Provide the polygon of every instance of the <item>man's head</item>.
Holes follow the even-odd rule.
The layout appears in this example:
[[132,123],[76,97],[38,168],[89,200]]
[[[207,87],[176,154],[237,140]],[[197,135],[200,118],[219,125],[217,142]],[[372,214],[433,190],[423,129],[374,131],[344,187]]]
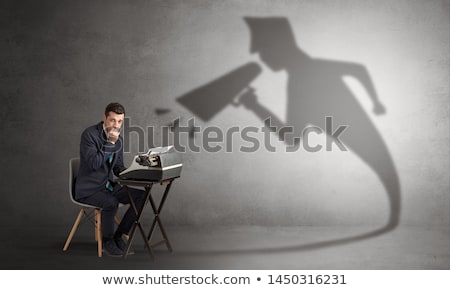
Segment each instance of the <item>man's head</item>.
[[119,103],[109,103],[105,109],[105,113],[103,117],[104,124],[105,128],[107,128],[108,131],[112,129],[119,131],[123,123],[125,115],[125,108]]
[[250,29],[251,36],[250,53],[258,53],[262,61],[269,66],[272,70],[277,71],[285,68],[292,60],[295,57],[298,50],[290,23],[285,17],[244,17],[244,19]]

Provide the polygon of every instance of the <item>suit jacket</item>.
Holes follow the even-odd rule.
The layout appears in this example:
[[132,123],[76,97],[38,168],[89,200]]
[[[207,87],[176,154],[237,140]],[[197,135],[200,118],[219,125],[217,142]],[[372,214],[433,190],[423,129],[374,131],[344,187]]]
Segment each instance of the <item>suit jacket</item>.
[[107,136],[103,129],[103,121],[95,125],[91,126],[84,130],[81,136],[80,147],[80,166],[77,178],[75,184],[75,199],[78,200],[91,195],[101,190],[105,190],[107,181],[113,181],[113,174],[118,176],[120,172],[126,169],[123,163],[123,138],[121,135],[115,145],[107,141]]

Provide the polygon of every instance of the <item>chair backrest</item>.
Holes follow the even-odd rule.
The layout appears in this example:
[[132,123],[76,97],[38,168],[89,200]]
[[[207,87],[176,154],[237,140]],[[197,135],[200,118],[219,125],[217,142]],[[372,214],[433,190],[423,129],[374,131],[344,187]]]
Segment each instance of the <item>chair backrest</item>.
[[73,189],[74,191],[74,186],[75,178],[77,177],[79,169],[80,163],[80,158],[76,157],[77,158],[71,158],[69,161],[69,191],[70,197],[72,201],[77,203],[74,199],[74,194]]
[[80,158],[76,157],[77,158],[71,158],[69,161],[69,195],[72,202],[80,206],[90,208],[98,208],[97,206],[89,205],[90,204],[85,204],[76,200],[75,199],[74,194],[74,190],[75,180],[78,175],[80,164]]

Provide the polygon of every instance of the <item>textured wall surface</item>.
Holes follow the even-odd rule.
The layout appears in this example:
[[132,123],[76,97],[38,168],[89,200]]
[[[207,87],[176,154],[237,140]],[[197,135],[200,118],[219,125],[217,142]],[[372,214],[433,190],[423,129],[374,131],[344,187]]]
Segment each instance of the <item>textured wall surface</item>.
[[[104,108],[110,101],[119,101],[125,105],[130,127],[155,127],[154,145],[161,145],[159,129],[179,117],[183,125],[196,114],[178,102],[177,98],[204,86],[210,86],[208,93],[220,103],[224,90],[235,84],[227,79],[219,85],[213,81],[248,62],[256,62],[261,70],[252,83],[260,108],[266,108],[283,123],[314,115],[307,102],[295,102],[298,93],[307,101],[312,93],[340,91],[335,96],[313,100],[311,106],[331,109],[331,115],[360,116],[363,130],[354,146],[360,153],[339,150],[310,152],[301,147],[295,152],[285,153],[286,144],[271,134],[275,153],[263,148],[251,153],[239,152],[239,147],[250,144],[236,134],[229,147],[232,152],[187,152],[183,154],[184,164],[182,178],[176,181],[164,211],[166,224],[343,225],[377,225],[385,223],[393,209],[400,215],[401,224],[421,226],[450,226],[449,161],[449,1],[286,1],[194,1],[3,1],[0,5],[0,28],[1,164],[2,223],[70,225],[76,212],[67,195],[68,159],[78,154],[80,134],[84,128],[101,120]],[[255,53],[250,52],[251,32],[244,17],[283,17],[290,25],[297,48],[311,59],[320,60],[325,68],[300,64],[288,70],[275,71]],[[192,140],[201,144],[205,127],[217,126],[224,132],[236,126],[241,130],[247,126],[263,128],[263,120],[250,108],[226,105],[209,120],[194,119],[202,129]],[[343,70],[347,64],[356,64],[366,70],[386,113],[382,115],[374,115],[372,102],[360,74]],[[128,150],[126,162],[148,143],[149,136],[142,138],[130,133],[127,138]],[[281,45],[278,32],[262,29],[266,47]],[[311,134],[310,144],[326,144],[325,135]],[[294,65],[298,57],[277,48],[278,57],[291,57]],[[389,208],[394,195],[401,195],[399,207]],[[252,135],[263,145],[264,134],[260,131]],[[398,181],[398,187],[389,185],[389,176]],[[387,146],[382,151],[376,142]],[[384,171],[390,161],[393,165]]]

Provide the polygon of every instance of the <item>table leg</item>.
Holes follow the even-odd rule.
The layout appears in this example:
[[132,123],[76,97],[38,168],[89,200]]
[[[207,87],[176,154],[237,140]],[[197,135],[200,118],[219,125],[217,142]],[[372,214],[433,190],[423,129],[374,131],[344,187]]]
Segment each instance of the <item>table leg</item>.
[[163,196],[159,205],[157,209],[155,202],[150,194],[149,199],[149,200],[153,210],[155,216],[152,223],[149,234],[148,233],[147,240],[150,241],[154,232],[156,228],[156,223],[158,223],[158,225],[164,238],[164,240],[160,242],[165,242],[168,249],[172,254],[173,250],[167,235],[160,218],[160,214],[165,202],[168,195],[168,193],[172,184],[173,180],[171,180],[166,186]]
[[145,196],[144,201],[141,207],[142,208],[137,209],[132,197],[129,191],[127,186],[125,184],[124,186],[126,189],[130,202],[130,206],[132,207],[136,217],[135,223],[134,223],[130,233],[129,236],[126,249],[124,254],[123,257],[126,258],[129,252],[134,235],[135,235],[136,227],[138,227],[144,240],[145,244],[146,247],[153,261],[154,257],[153,252],[149,243],[147,239],[146,240],[146,235],[141,223],[141,219],[145,205],[151,196],[150,192],[153,184],[152,184],[145,186]]

